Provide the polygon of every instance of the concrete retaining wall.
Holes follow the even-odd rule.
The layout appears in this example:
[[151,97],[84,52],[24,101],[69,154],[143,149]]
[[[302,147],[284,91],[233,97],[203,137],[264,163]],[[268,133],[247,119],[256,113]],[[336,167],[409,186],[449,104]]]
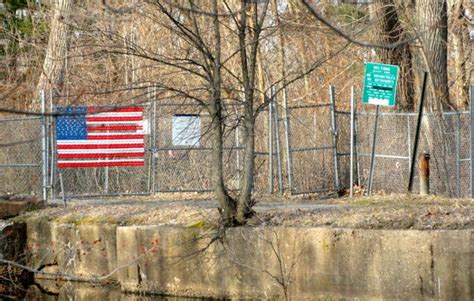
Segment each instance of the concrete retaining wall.
[[28,226],[28,248],[33,250],[29,263],[36,266],[40,261],[45,267],[82,276],[101,276],[119,268],[114,276],[124,290],[133,292],[169,294],[187,296],[267,298],[282,297],[287,294],[298,300],[321,297],[359,299],[404,299],[474,300],[474,230],[450,231],[407,231],[312,228],[239,228],[227,230],[224,241],[216,241],[210,245],[214,232],[205,230],[157,226],[141,226],[121,227],[98,225],[66,225],[38,223]]
[[12,196],[4,195],[0,195],[0,220],[16,216],[24,212],[31,210],[41,209],[45,206],[45,202],[42,200],[40,200],[33,196],[14,195]]
[[[42,221],[31,221],[27,223],[28,240],[27,238],[28,262],[30,266],[37,267],[44,272],[57,273],[59,272],[77,277],[91,278],[92,277],[100,277],[111,273],[116,267],[117,261],[116,257],[117,253],[116,242],[116,225],[96,224],[87,224],[79,225],[50,223]],[[112,274],[109,280],[116,280],[116,274]]]

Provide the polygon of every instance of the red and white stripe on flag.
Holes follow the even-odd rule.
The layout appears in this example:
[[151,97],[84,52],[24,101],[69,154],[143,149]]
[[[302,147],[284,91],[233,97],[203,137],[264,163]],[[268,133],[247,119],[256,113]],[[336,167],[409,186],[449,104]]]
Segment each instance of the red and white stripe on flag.
[[115,109],[84,107],[81,115],[79,110],[68,108],[61,111],[69,113],[59,116],[56,123],[57,145],[57,163],[59,168],[74,168],[120,166],[144,166],[144,149],[143,108],[137,107],[131,107]]

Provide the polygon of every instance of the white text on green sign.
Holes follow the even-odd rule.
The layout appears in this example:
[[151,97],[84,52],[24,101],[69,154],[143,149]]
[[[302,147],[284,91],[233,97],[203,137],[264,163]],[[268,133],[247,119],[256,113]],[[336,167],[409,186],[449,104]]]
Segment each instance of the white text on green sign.
[[390,106],[395,106],[396,93],[399,71],[399,67],[395,65],[391,65],[374,63],[366,63],[362,101],[365,104],[370,104]]

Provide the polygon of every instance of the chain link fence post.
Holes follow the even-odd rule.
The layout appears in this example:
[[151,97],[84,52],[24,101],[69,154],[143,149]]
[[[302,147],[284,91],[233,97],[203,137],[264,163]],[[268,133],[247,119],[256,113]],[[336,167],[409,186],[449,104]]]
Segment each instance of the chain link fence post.
[[474,85],[470,85],[470,119],[471,123],[470,132],[470,197],[474,199],[474,117],[473,119],[474,111]]
[[335,90],[334,86],[330,86],[329,88],[330,98],[330,109],[332,136],[334,168],[334,175],[335,187],[336,191],[339,191],[340,187],[339,177],[339,173],[337,145],[337,139],[338,133],[336,117],[335,108]]
[[412,158],[411,153],[412,149],[411,134],[411,130],[410,115],[406,115],[407,121],[407,146],[408,162],[408,166],[411,166],[411,162]]
[[279,121],[278,106],[278,100],[275,87],[273,85],[272,90],[272,103],[273,107],[274,131],[275,135],[276,153],[277,167],[278,185],[278,192],[281,193],[283,192],[282,171],[282,162],[281,157],[280,138]]
[[288,191],[290,195],[292,194],[293,186],[292,172],[293,172],[292,168],[291,147],[290,135],[289,122],[288,106],[287,101],[287,91],[286,86],[283,91],[283,101],[282,106],[283,104],[284,121],[286,149],[287,160],[287,175],[288,187]]
[[267,109],[268,115],[268,140],[269,164],[268,168],[269,172],[268,177],[268,193],[272,193],[273,191],[273,139],[272,135],[273,129],[273,121],[272,123],[273,115],[273,95],[270,95],[270,101],[268,105],[268,111]]
[[154,194],[156,193],[156,160],[158,156],[156,141],[157,125],[157,119],[156,121],[157,116],[156,111],[157,113],[157,104],[158,100],[157,93],[157,86],[155,82],[154,85],[154,92],[153,103],[151,108],[152,114],[151,120],[152,124],[150,136],[152,137],[152,142],[151,146],[152,150],[151,156],[152,156],[151,164],[152,164],[151,186],[152,188],[151,193]]
[[354,86],[352,86],[351,89],[351,95],[350,102],[351,100],[350,109],[350,184],[349,182],[350,188],[350,195],[351,199],[353,197],[354,187],[354,152],[355,148],[354,147],[354,142],[355,118],[355,93]]
[[370,166],[368,182],[368,196],[371,196],[373,185],[373,181],[375,169],[376,154],[377,138],[378,122],[380,111],[380,105],[376,105],[376,110],[374,124],[373,136],[371,149]]
[[153,121],[152,104],[152,100],[150,87],[147,87],[147,93],[148,115],[147,127],[148,131],[148,148],[145,153],[149,153],[148,163],[147,182],[147,191],[151,193],[152,193],[152,180],[153,172],[152,174],[153,158]]
[[456,196],[460,198],[461,192],[460,186],[461,188],[460,179],[460,112],[456,112],[456,114],[455,119],[456,117],[455,123],[456,127],[455,128],[455,145],[456,165]]
[[42,163],[41,161],[42,167],[42,195],[44,200],[47,201],[48,187],[48,149],[47,116],[45,115],[46,111],[46,104],[45,91],[41,89],[41,107],[42,117],[41,121],[42,129],[41,135],[42,139]]
[[[50,136],[49,134],[50,140],[50,183],[49,183],[51,199],[52,197],[53,201],[56,197],[56,191],[55,187],[56,177],[56,143],[55,134],[56,116],[54,115],[50,117],[50,125],[49,129]],[[53,113],[55,112],[55,108],[53,102],[53,98],[51,94],[50,99],[50,112]]]
[[240,187],[241,179],[241,169],[240,150],[240,127],[238,124],[235,129],[235,152],[236,168],[238,184],[237,183],[238,187]]

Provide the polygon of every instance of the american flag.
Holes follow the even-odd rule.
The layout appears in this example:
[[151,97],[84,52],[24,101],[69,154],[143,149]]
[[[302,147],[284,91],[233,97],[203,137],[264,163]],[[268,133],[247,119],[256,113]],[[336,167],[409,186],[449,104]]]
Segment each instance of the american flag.
[[102,167],[109,166],[144,166],[144,140],[143,117],[143,108],[137,107],[131,107],[114,109],[86,107],[59,107],[56,112],[61,113],[56,119],[57,163],[59,168]]

